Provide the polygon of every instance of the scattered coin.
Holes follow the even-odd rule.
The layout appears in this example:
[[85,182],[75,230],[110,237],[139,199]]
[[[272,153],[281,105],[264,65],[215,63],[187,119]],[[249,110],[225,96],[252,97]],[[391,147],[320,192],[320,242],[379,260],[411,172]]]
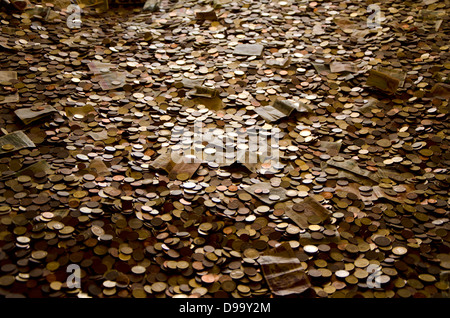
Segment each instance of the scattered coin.
[[[337,2],[278,1],[273,3],[218,1],[205,8],[200,1],[152,1],[151,16],[138,13],[145,8],[129,8],[129,1],[119,0],[105,13],[96,6],[84,6],[81,27],[67,30],[67,11],[58,5],[32,6],[22,13],[7,9],[2,12],[0,91],[0,284],[4,297],[187,298],[230,297],[234,298],[273,297],[281,290],[292,293],[292,272],[311,280],[302,291],[313,297],[440,298],[449,290],[442,273],[450,269],[448,253],[448,150],[447,123],[449,95],[448,26],[445,22],[445,2],[407,3],[400,1],[379,4],[385,18],[377,30],[355,20],[366,8],[364,1],[347,5]],[[70,263],[81,267],[82,286],[68,289],[64,280]],[[268,256],[276,260],[273,274],[280,278],[275,287],[262,268]],[[266,254],[289,245],[294,256]],[[371,276],[381,288],[371,288],[366,284]]]

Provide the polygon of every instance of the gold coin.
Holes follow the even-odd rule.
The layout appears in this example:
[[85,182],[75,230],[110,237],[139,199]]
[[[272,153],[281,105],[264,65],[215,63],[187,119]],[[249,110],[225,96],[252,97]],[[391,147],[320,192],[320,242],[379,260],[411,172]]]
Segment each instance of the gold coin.
[[50,288],[56,291],[59,291],[61,289],[62,285],[62,283],[58,281],[54,281],[50,283]]
[[177,268],[181,270],[185,270],[185,269],[189,268],[189,262],[185,261],[180,261],[178,262],[177,263]]
[[399,256],[402,255],[406,254],[408,250],[406,250],[408,249],[402,246],[397,246],[393,248],[392,251],[394,254]]
[[436,278],[433,276],[429,274],[421,274],[417,277],[421,280],[429,283],[432,282],[436,281]]
[[368,266],[369,264],[369,260],[362,258],[356,259],[354,263],[356,267],[363,268]]
[[147,295],[144,289],[137,288],[132,291],[132,294],[135,299],[136,298],[146,298]]
[[15,146],[11,144],[6,144],[2,145],[2,150],[6,151],[10,151],[14,150]]
[[190,176],[188,173],[179,173],[180,174],[177,174],[176,178],[178,179],[176,180],[184,181],[188,180]]
[[87,192],[85,191],[76,191],[73,193],[73,197],[80,199],[85,197],[87,194]]
[[246,249],[243,253],[245,257],[252,259],[257,259],[259,257],[259,253],[256,249],[252,248],[247,248],[249,249]]
[[155,282],[157,283],[153,283],[151,287],[152,291],[158,293],[163,292],[167,287],[168,286],[167,283],[163,282]]
[[53,261],[48,263],[47,262],[46,268],[50,271],[52,272],[57,270],[58,269],[60,265],[59,262]]
[[246,286],[248,285],[243,285],[241,284],[237,286],[238,291],[242,294],[246,294],[250,292],[250,287]]

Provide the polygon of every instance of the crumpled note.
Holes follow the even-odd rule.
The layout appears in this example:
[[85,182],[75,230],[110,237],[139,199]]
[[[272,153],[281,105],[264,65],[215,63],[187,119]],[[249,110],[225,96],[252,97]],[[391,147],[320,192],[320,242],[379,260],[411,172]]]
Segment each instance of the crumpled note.
[[299,260],[295,255],[294,252],[288,243],[283,243],[278,246],[267,251],[256,260],[262,267],[262,271],[271,291],[278,296],[284,296],[292,294],[299,294],[304,292],[309,289],[311,285],[307,276],[303,269]]

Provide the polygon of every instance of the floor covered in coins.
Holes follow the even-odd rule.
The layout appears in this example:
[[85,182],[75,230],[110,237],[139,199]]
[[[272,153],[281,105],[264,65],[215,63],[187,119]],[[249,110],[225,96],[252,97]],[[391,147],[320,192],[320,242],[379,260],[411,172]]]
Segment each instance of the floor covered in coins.
[[148,4],[112,6],[107,10],[50,0],[41,6],[31,3],[26,10],[2,10],[0,18],[0,297],[157,298],[275,298],[279,297],[334,298],[448,298],[450,262],[448,105],[450,96],[449,1],[319,1],[148,0]]

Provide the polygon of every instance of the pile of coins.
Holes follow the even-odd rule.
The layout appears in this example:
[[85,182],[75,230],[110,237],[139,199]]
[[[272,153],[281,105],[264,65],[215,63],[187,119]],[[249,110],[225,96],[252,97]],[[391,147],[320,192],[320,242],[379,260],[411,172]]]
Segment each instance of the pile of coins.
[[[299,296],[341,298],[415,298],[448,297],[450,263],[448,102],[450,65],[448,5],[442,1],[407,2],[398,0],[379,4],[380,24],[376,29],[367,25],[369,1],[185,1],[161,1],[158,12],[145,12],[138,8],[113,8],[101,14],[83,9],[80,28],[68,28],[66,9],[47,3],[52,12],[45,18],[25,12],[1,12],[0,61],[3,71],[16,72],[16,77],[0,73],[0,138],[21,129],[35,146],[18,148],[9,142],[1,144],[0,169],[0,294],[6,297],[94,297],[146,298],[209,297],[216,298],[275,297],[257,259],[281,243],[289,243],[312,286]],[[237,161],[226,165],[204,159],[193,169],[176,167],[169,172],[153,167],[154,160],[172,151],[196,147],[212,157],[216,149],[189,139],[199,127],[237,149],[246,150],[245,137],[254,129],[269,136],[275,129],[279,134],[279,161],[252,165]],[[277,99],[308,106],[309,112],[295,111],[276,121],[266,122],[254,109],[274,104]],[[381,89],[384,83],[366,84],[369,73],[379,67],[380,74],[399,85],[394,94]],[[326,220],[313,213],[297,222],[294,217],[318,206],[329,214]],[[401,81],[383,69],[403,74]],[[26,109],[26,117],[19,118],[16,111]]]

